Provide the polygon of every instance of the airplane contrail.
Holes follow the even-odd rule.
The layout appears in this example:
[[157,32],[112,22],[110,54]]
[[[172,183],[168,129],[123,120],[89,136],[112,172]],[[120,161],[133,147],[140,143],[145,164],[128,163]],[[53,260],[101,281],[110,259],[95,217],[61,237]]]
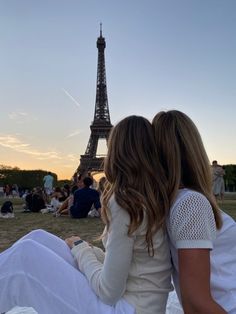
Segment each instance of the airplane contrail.
[[67,91],[63,88],[62,87],[62,91],[74,102],[77,107],[80,107],[80,105],[72,95]]

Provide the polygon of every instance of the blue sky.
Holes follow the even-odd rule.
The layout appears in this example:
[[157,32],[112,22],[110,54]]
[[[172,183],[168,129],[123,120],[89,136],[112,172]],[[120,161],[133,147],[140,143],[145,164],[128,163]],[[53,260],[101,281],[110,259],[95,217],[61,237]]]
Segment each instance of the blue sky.
[[235,121],[236,111],[236,35],[236,1],[230,0],[112,0],[0,0],[0,164],[15,166],[25,169],[42,169],[56,172],[60,178],[70,178],[79,163],[80,154],[84,154],[90,133],[89,127],[94,115],[97,62],[96,40],[99,35],[99,23],[103,22],[103,32],[107,46],[105,51],[108,97],[111,120],[114,124],[124,117],[131,114],[143,115],[150,119],[160,110],[178,109],[188,114],[196,124],[201,134],[210,159],[217,159],[220,164],[236,163],[236,147],[235,143],[236,125]]

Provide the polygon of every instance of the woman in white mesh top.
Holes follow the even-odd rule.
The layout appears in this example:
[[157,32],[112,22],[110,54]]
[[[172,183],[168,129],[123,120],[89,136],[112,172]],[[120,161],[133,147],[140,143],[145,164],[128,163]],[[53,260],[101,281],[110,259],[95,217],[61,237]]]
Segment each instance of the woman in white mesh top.
[[5,312],[15,305],[26,306],[32,306],[40,314],[165,314],[168,293],[171,289],[171,272],[172,268],[167,236],[163,229],[165,222],[165,213],[168,203],[165,186],[166,181],[162,166],[158,163],[151,123],[146,118],[135,116],[130,116],[119,122],[113,129],[110,136],[108,146],[108,152],[105,164],[105,173],[109,184],[106,188],[102,204],[102,216],[106,224],[104,238],[105,252],[74,236],[66,239],[66,243],[59,238],[42,230],[33,231],[15,243],[12,247],[0,254],[0,313]]
[[173,278],[177,294],[186,314],[201,313],[207,314],[236,313],[236,224],[234,220],[218,208],[212,193],[212,188],[210,164],[199,133],[195,125],[189,117],[181,112],[174,110],[166,112],[159,112],[152,121],[156,144],[160,159],[166,173],[168,184],[168,194],[171,206],[167,220],[167,228],[170,242],[171,252],[174,268]]

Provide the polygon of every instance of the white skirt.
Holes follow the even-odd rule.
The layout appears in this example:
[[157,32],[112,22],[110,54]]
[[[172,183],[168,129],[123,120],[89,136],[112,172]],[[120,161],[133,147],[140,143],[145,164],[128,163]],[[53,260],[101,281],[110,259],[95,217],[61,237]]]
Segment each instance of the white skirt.
[[0,254],[0,313],[5,312],[11,309],[15,306],[32,307],[40,314],[135,314],[135,309],[122,298],[115,306],[110,306],[102,303],[92,290],[86,278],[78,269],[69,248],[63,240],[43,230],[35,230],[23,237],[7,250]]

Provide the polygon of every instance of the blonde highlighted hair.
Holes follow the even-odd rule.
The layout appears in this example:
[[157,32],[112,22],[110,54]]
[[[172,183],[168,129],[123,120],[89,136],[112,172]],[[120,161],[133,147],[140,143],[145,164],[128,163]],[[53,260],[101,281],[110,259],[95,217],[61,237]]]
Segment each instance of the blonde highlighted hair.
[[222,224],[220,212],[216,202],[212,193],[212,180],[210,168],[210,163],[207,155],[200,135],[197,128],[191,119],[185,114],[176,110],[173,110],[165,112],[159,112],[154,118],[152,122],[155,137],[156,147],[167,178],[168,186],[167,192],[171,204],[172,204],[180,187],[185,187],[202,193],[209,201],[212,207],[215,218],[217,228],[220,228]]
[[127,211],[130,217],[130,223],[128,229],[128,234],[131,235],[142,223],[145,215],[147,229],[146,234],[146,240],[149,254],[153,256],[153,245],[152,238],[154,233],[164,225],[166,209],[168,206],[168,200],[165,187],[166,181],[163,170],[157,156],[151,123],[143,117],[137,116],[130,116],[120,121],[113,129],[109,137],[108,146],[108,153],[104,165],[104,170],[108,183],[105,188],[102,198],[102,217],[109,230],[110,219],[109,200],[113,194],[116,201],[123,209]]

